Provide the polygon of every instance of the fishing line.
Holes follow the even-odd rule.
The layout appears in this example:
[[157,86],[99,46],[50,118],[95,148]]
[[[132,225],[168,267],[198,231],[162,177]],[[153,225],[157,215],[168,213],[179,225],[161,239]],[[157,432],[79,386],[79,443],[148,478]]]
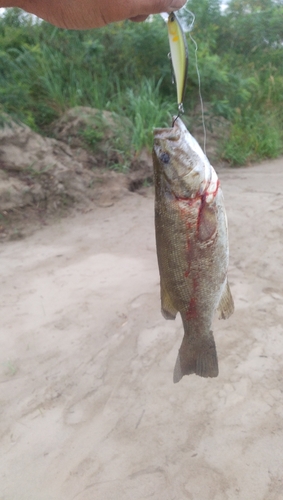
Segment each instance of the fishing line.
[[205,123],[204,112],[204,108],[201,90],[201,81],[198,63],[198,54],[197,56],[198,47],[197,43],[189,32],[189,36],[195,47],[195,63],[198,80],[198,86],[199,96],[201,108],[202,124],[204,136],[204,145],[203,150],[204,148],[204,152],[206,155],[206,146],[207,136]]
[[206,153],[206,149],[207,135],[205,123],[204,112],[204,108],[201,90],[201,79],[199,70],[198,57],[198,47],[197,43],[191,34],[195,21],[195,14],[191,11],[185,5],[183,9],[181,9],[181,14],[186,13],[190,15],[191,17],[191,21],[189,25],[184,25],[184,30],[188,32],[190,38],[194,45],[195,49],[195,65],[197,74],[198,82],[198,90],[201,108],[201,113],[203,133],[204,134],[203,147],[205,155]]

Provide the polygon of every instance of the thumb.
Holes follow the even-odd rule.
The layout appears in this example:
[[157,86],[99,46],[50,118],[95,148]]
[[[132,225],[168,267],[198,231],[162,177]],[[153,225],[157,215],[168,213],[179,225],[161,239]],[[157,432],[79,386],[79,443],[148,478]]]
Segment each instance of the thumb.
[[151,3],[150,6],[149,11],[145,14],[140,14],[134,17],[131,17],[130,20],[136,22],[141,22],[145,20],[148,16],[149,14],[165,12],[171,12],[179,9],[185,5],[186,4],[186,0],[161,0],[154,5],[154,3]]
[[161,12],[165,11],[167,12],[171,12],[175,10],[179,10],[181,8],[186,4],[187,0],[162,0],[161,2],[163,5],[163,10],[159,11]]
[[136,0],[131,2],[137,11],[137,16],[155,14],[155,13],[168,12],[179,9],[185,5],[187,0]]

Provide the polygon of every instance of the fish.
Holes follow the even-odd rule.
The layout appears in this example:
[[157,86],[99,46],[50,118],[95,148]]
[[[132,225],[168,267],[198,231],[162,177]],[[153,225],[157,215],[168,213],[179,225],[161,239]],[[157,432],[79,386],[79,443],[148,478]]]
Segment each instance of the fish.
[[186,87],[188,68],[188,50],[186,38],[184,32],[180,23],[174,12],[170,12],[167,23],[171,58],[175,79],[177,91],[177,98],[178,108],[180,112],[184,112],[183,105],[184,96]]
[[219,372],[216,348],[211,326],[214,315],[218,309],[220,318],[226,319],[234,312],[234,305],[227,277],[229,254],[227,220],[222,192],[217,174],[196,140],[189,132],[180,117],[174,117],[172,128],[162,128],[154,129],[153,157],[155,192],[155,225],[157,256],[160,277],[161,311],[166,320],[174,320],[178,312],[181,316],[184,330],[184,335],[175,365],[173,379],[174,383],[179,382],[184,375],[194,374],[204,377],[217,377]]

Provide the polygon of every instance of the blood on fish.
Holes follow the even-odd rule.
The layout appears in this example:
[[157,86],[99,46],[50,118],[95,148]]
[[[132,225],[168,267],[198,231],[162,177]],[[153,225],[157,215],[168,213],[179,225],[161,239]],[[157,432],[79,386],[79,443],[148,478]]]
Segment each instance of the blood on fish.
[[[156,214],[155,221],[158,262],[161,281],[161,290],[162,312],[168,304],[169,314],[164,314],[167,319],[174,319],[178,311],[181,315],[184,328],[184,336],[177,359],[174,371],[174,382],[178,382],[183,376],[193,373],[203,377],[216,377],[218,373],[217,353],[211,327],[212,320],[216,307],[220,307],[222,317],[228,317],[233,310],[233,304],[227,283],[228,245],[226,218],[222,195],[216,173],[196,141],[190,134],[181,120],[177,117],[172,128],[156,130],[153,155],[155,178],[155,204]],[[225,297],[219,301],[220,295]]]
[[193,289],[195,292],[198,286],[198,279],[194,277],[193,280]]
[[195,298],[193,296],[190,300],[188,308],[186,313],[186,317],[189,321],[189,319],[193,319],[198,317],[197,304],[197,302]]
[[211,196],[215,197],[218,191],[219,183],[217,180],[216,189],[210,193],[206,191],[201,197],[201,204],[198,215],[197,227],[197,231],[199,240],[203,242],[211,239],[217,230],[217,209],[211,201],[207,202],[207,197]]

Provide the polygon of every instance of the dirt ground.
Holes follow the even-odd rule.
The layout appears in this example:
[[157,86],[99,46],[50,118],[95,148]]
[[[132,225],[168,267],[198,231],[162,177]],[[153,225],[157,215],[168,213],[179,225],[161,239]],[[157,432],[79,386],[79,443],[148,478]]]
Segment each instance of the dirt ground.
[[112,206],[98,207],[86,213],[63,219],[20,241],[7,241],[0,247],[1,261],[0,438],[0,500],[196,500],[279,500],[283,498],[283,291],[282,279],[283,259],[283,159],[243,169],[223,169],[219,172],[225,197],[230,231],[230,282],[237,310],[227,322],[215,319],[214,330],[218,353],[220,373],[218,379],[205,379],[192,375],[175,385],[172,381],[173,368],[182,336],[181,321],[166,321],[160,314],[159,281],[155,249],[152,187],[143,195],[128,192]]

